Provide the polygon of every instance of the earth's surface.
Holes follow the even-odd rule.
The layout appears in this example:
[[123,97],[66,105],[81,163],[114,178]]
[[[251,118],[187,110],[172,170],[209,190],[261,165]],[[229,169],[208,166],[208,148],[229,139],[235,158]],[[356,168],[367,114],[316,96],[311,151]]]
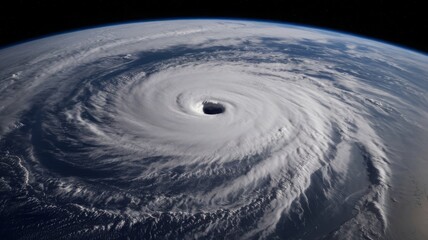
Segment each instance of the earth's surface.
[[221,20],[176,20],[118,25],[73,32],[29,42],[0,50],[0,235],[2,239],[318,239],[428,239],[428,149],[428,56],[391,45],[339,33],[275,23]]

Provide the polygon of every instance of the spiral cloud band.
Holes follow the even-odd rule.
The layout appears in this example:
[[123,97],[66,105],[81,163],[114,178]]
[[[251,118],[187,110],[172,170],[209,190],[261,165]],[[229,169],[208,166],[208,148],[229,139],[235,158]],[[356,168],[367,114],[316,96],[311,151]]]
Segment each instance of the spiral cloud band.
[[13,218],[0,231],[25,229],[5,236],[24,239],[41,236],[52,238],[102,238],[189,239],[329,238],[355,237],[384,238],[391,228],[388,196],[393,180],[393,158],[391,146],[398,141],[386,138],[388,129],[405,134],[404,128],[426,130],[422,119],[427,119],[427,56],[383,44],[337,33],[280,24],[216,20],[187,20],[180,21],[139,23],[106,27],[60,35],[0,50],[0,146],[3,177],[0,181],[2,219]]

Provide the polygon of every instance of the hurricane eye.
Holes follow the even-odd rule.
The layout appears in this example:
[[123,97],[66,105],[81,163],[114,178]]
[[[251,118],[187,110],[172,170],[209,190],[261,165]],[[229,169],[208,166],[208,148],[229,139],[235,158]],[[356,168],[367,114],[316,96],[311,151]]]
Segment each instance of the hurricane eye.
[[225,108],[222,104],[214,102],[208,101],[206,101],[202,103],[202,109],[204,113],[204,114],[211,115],[215,115],[220,114],[225,112]]

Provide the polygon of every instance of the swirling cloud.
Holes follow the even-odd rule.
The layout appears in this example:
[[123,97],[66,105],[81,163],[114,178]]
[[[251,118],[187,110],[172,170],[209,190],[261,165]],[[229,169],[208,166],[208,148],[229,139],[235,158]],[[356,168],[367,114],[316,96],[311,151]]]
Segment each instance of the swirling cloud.
[[[61,35],[2,50],[1,55],[1,150],[7,151],[3,163],[14,169],[2,183],[6,186],[20,176],[23,191],[37,202],[37,211],[51,211],[55,213],[50,219],[64,219],[51,226],[63,226],[66,233],[71,233],[77,221],[83,222],[84,228],[76,236],[115,232],[120,235],[176,238],[193,237],[260,238],[278,236],[302,237],[304,227],[324,226],[313,230],[310,236],[343,236],[351,233],[380,238],[388,227],[385,203],[391,176],[388,142],[379,132],[379,121],[386,123],[393,118],[415,125],[411,111],[414,101],[426,102],[426,98],[413,97],[427,92],[405,78],[414,76],[403,62],[410,63],[421,72],[425,72],[426,57],[389,46],[340,34],[277,24],[230,21],[176,21],[121,25]],[[336,219],[329,225],[320,222],[330,218]],[[398,88],[405,92],[398,97],[394,91]],[[64,212],[72,215],[75,221],[63,216]],[[394,58],[389,57],[398,51],[399,55]],[[331,208],[335,204],[340,204],[341,208]],[[23,217],[20,224],[27,225]]]

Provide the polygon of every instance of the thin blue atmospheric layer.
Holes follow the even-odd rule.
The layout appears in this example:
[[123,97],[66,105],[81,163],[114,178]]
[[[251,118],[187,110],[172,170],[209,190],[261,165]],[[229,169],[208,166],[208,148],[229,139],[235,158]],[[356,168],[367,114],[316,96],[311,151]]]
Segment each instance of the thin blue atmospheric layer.
[[105,27],[109,27],[121,25],[132,24],[166,21],[189,20],[216,20],[237,21],[256,22],[272,24],[276,24],[304,28],[321,30],[327,32],[341,34],[372,41],[390,45],[393,46],[420,54],[427,55],[427,53],[411,47],[393,42],[390,42],[382,39],[374,38],[368,36],[364,36],[345,31],[341,31],[336,29],[329,28],[312,25],[272,20],[265,19],[243,18],[228,18],[214,17],[210,18],[201,16],[202,17],[190,17],[168,18],[156,18],[143,20],[127,21],[117,23],[113,23],[101,24],[89,26],[78,28],[71,30],[67,30],[55,32],[32,38],[22,40],[17,42],[4,45],[0,46],[0,50],[4,48],[8,48],[17,45],[58,35],[65,34],[98,28]]

